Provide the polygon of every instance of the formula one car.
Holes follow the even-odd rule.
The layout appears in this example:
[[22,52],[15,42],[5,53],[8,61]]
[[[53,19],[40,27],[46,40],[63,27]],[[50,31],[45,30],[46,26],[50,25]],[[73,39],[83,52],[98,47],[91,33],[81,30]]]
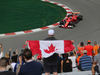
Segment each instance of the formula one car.
[[68,15],[66,19],[60,21],[59,26],[59,27],[64,28],[72,28],[76,27],[76,24],[81,20],[83,20],[83,16],[79,14],[81,13],[78,12],[73,12],[72,14]]

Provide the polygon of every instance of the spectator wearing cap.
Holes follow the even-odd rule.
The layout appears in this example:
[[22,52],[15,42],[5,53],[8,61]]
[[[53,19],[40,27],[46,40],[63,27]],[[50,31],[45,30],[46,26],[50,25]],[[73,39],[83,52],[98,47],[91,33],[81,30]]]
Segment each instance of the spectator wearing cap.
[[39,55],[38,54],[37,59],[36,61],[41,63],[43,67],[43,62],[42,57],[43,56]]
[[41,75],[42,71],[42,65],[38,62],[32,60],[32,54],[31,50],[27,49],[25,49],[24,52],[23,52],[26,63],[22,66],[21,67],[18,75]]
[[88,40],[87,44],[84,49],[87,50],[87,55],[92,56],[94,55],[92,55],[93,47],[91,44],[91,42],[92,41]]
[[[58,56],[55,52],[53,55],[47,58],[43,58],[44,63],[43,66],[44,64],[44,69],[45,75],[49,75],[52,71],[53,73],[53,75],[58,75],[57,70],[57,60],[58,62],[57,57]],[[57,40],[54,36],[54,31],[55,30],[52,29],[48,30],[48,35],[49,37],[44,40]]]
[[99,73],[97,74],[100,75],[100,48],[98,49],[98,53],[95,57],[94,55],[94,59],[92,67],[92,75],[95,75],[95,72]]
[[36,61],[41,63],[42,65],[42,73],[44,73],[43,66],[43,60],[41,55],[39,55],[38,54],[37,59]]
[[48,34],[49,38],[48,36],[45,40],[58,40],[54,37],[54,33],[55,33],[53,29],[49,29],[51,30],[48,30]]
[[7,63],[6,58],[1,58],[0,61],[0,75],[16,75],[16,73],[9,71],[7,71],[6,67],[7,69]]
[[87,54],[87,50],[83,50],[84,55],[81,57],[80,56],[79,63],[80,69],[81,71],[85,71],[92,70],[92,60],[91,56],[88,56]]
[[82,56],[83,56],[84,44],[82,41],[81,44],[80,42],[78,46],[77,44],[77,47],[79,51],[79,52],[81,55]]
[[97,55],[98,53],[99,46],[95,40],[93,50],[93,56]]

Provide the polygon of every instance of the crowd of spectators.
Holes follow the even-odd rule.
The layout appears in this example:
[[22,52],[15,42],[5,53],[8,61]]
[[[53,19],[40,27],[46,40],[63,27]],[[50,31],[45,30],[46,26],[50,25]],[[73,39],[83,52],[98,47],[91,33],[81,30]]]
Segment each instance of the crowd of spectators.
[[[84,44],[84,42],[80,42],[78,46],[77,44],[77,48],[76,48],[72,51],[64,54],[58,55],[60,54],[54,54],[51,56],[47,58],[42,58],[42,56],[40,55],[36,55],[32,56],[32,51],[27,48],[24,49],[19,55],[18,50],[17,48],[16,51],[13,52],[13,56],[11,53],[11,51],[13,50],[9,49],[9,52],[4,55],[3,48],[2,44],[0,44],[1,51],[0,54],[0,75],[42,75],[40,74],[45,73],[45,75],[49,75],[49,73],[53,73],[53,75],[58,75],[58,73],[67,72],[73,72],[73,69],[76,68],[79,70],[77,71],[92,71],[92,74],[95,75],[95,71],[96,72],[100,75],[100,50],[99,45],[95,40],[94,45],[91,45],[91,41],[89,39],[87,42],[87,45]],[[47,31],[52,35],[48,35],[50,36],[44,40],[57,40],[54,36],[54,32],[55,31],[51,30],[53,34],[51,34],[51,32]],[[73,43],[74,45],[74,42]]]

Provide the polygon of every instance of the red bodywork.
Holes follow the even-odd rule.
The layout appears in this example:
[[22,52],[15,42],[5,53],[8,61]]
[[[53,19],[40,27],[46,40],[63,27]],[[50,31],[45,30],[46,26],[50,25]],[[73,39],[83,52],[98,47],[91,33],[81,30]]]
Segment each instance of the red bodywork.
[[64,26],[61,27],[65,28],[69,28],[67,27],[70,22],[77,22],[77,15],[71,15],[71,16],[66,18],[66,20],[65,18],[66,22]]

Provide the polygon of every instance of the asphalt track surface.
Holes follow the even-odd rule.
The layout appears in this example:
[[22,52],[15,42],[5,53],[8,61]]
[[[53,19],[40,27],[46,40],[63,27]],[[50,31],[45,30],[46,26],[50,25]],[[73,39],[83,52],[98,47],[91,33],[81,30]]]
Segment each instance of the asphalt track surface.
[[[74,40],[75,42],[75,44],[77,44],[82,41],[83,41],[85,44],[87,40],[91,40],[93,44],[94,41],[96,41],[100,42],[100,0],[54,0],[52,1],[58,2],[62,4],[66,5],[72,9],[74,11],[79,12],[84,16],[84,20],[79,22],[75,28],[73,29],[66,29],[60,28],[58,27],[54,28],[55,32],[55,36],[57,39],[64,40]],[[47,31],[48,30],[44,30],[44,31],[34,33],[30,33],[21,35],[8,36],[4,37],[0,37],[0,43],[2,43],[3,44],[4,52],[7,52],[9,48],[12,48],[12,50],[18,49],[21,50],[23,45],[24,44],[26,40],[42,40],[46,38],[47,36],[48,38]]]

